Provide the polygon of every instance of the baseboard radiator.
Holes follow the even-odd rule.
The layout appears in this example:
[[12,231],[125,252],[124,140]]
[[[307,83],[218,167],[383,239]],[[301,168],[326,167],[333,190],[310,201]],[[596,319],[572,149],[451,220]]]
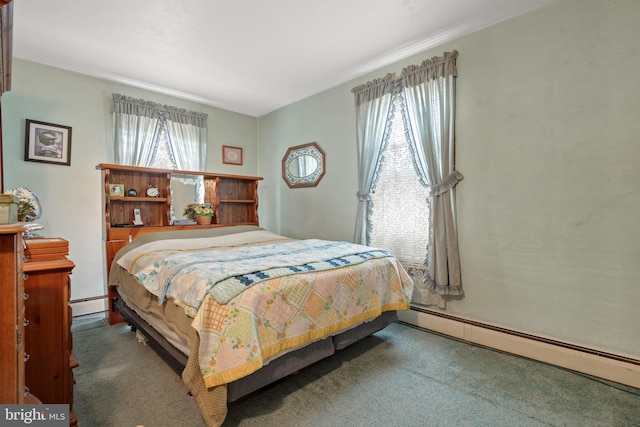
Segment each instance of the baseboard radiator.
[[108,309],[108,305],[107,301],[108,295],[101,295],[97,296],[72,300],[71,299],[70,303],[74,317],[107,311]]
[[640,360],[633,359],[558,342],[480,323],[429,310],[412,307],[411,311],[399,311],[399,321],[430,331],[468,342],[528,358],[599,378],[638,388],[640,388]]

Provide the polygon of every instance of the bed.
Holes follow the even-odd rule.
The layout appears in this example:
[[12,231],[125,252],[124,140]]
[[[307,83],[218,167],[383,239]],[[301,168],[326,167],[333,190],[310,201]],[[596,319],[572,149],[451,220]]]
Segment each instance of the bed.
[[398,261],[384,250],[342,242],[335,242],[316,239],[296,240],[277,235],[257,226],[230,226],[204,229],[162,232],[142,235],[117,252],[109,274],[109,285],[117,287],[119,296],[116,306],[135,331],[141,332],[151,345],[181,376],[190,392],[195,398],[208,426],[220,426],[225,419],[228,404],[326,357],[398,320],[396,311],[408,309],[413,283]]

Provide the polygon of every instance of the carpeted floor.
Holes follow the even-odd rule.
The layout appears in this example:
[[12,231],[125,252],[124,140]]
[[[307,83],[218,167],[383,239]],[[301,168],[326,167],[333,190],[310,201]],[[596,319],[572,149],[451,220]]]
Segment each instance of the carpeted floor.
[[[460,342],[401,324],[392,324],[382,331],[343,351],[230,406],[225,426],[281,426],[286,427],[331,426],[640,426],[640,390],[602,381],[536,362]],[[76,381],[74,408],[81,426],[150,427],[205,426],[194,399],[188,395],[181,379],[146,345],[139,343],[126,325],[107,326],[103,320],[74,321],[74,351],[81,366],[74,371]]]

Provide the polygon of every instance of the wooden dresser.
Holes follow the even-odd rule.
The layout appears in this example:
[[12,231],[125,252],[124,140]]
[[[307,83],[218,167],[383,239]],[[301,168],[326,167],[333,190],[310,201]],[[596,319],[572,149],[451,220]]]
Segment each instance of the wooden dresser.
[[72,336],[71,332],[72,312],[69,302],[70,298],[70,275],[75,265],[68,258],[68,241],[58,238],[33,238],[25,240],[25,259],[23,264],[25,293],[27,297],[26,304],[26,317],[28,321],[25,338],[26,348],[29,358],[26,368],[26,381],[31,392],[45,404],[70,404],[70,425],[78,425],[73,409],[73,374],[72,369],[79,366],[72,351]]
[[0,353],[0,403],[7,404],[19,404],[24,402],[25,396],[25,370],[24,321],[25,317],[24,304],[24,293],[22,272],[23,260],[23,244],[22,235],[24,228],[17,225],[0,225],[0,300],[4,304],[0,314],[0,345],[2,349]]

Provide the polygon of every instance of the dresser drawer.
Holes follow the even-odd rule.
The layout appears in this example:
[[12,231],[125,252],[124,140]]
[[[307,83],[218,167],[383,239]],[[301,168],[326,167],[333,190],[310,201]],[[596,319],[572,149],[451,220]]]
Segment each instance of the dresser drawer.
[[72,313],[72,308],[69,304],[68,309],[68,338],[68,347],[70,354],[73,350],[73,333],[71,332],[72,320],[73,320]]
[[26,311],[24,305],[19,311],[16,320],[17,339],[16,344],[24,348],[25,325],[25,319]]
[[17,267],[18,271],[22,271],[22,262],[23,264],[25,253],[24,255],[24,250],[21,238],[21,242],[16,249],[16,255]]
[[21,351],[19,351],[17,355],[18,359],[18,378],[17,393],[21,396],[20,399],[24,399],[24,396],[27,390],[25,382],[25,364],[24,360],[25,356],[24,345]]
[[25,296],[24,295],[25,291],[23,279],[23,273],[19,271],[19,276],[16,280],[17,286],[16,292],[18,304],[23,305],[24,303]]
[[19,394],[22,394],[25,389],[25,359],[26,355],[25,350],[25,311],[23,306],[17,317],[16,346],[16,356],[18,375],[18,381],[17,390]]
[[23,404],[25,385],[25,367],[24,356],[26,349],[26,337],[24,325],[25,313],[25,308],[23,296],[24,290],[22,281],[23,249],[22,233],[26,230],[21,224],[5,224],[0,226],[0,299],[4,307],[0,311],[0,374],[0,403],[7,404]]

